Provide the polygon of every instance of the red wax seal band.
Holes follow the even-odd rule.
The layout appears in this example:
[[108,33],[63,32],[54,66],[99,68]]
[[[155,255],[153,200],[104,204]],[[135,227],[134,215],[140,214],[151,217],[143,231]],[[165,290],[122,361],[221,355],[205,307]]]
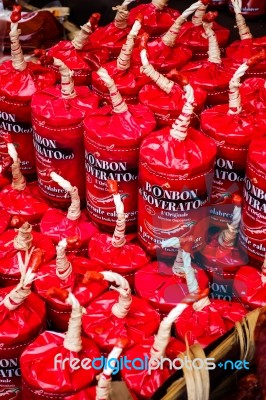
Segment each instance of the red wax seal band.
[[113,194],[118,194],[118,185],[117,181],[113,180],[107,180],[107,184],[109,192],[109,193],[115,195]]
[[245,19],[241,13],[242,1],[243,0],[231,0],[231,2],[233,6],[235,14],[236,22],[241,40],[250,39],[252,38],[252,34],[251,34],[250,30],[247,25]]
[[9,34],[11,43],[11,49],[12,65],[15,70],[19,71],[23,71],[27,68],[27,64],[24,58],[21,47],[19,41],[19,37],[21,32],[18,28],[18,22],[20,21],[21,17],[21,7],[19,6],[14,6],[13,11],[11,15],[11,29]]
[[175,45],[176,39],[183,23],[187,20],[188,17],[196,11],[199,7],[203,6],[203,5],[202,1],[196,1],[198,2],[194,3],[179,16],[174,23],[164,35],[163,34],[162,40],[164,44],[170,47],[172,47]]
[[104,275],[103,274],[96,271],[87,271],[84,276],[83,283],[86,284],[92,281],[102,281],[104,279]]
[[41,264],[43,263],[44,259],[45,252],[43,249],[35,248],[32,253],[29,262],[29,267],[32,271],[34,273],[38,272],[38,270]]
[[65,302],[69,295],[69,292],[66,290],[62,288],[53,287],[47,290],[47,295]]
[[127,38],[126,43],[123,45],[120,53],[117,59],[117,68],[120,70],[126,70],[130,68],[131,55],[134,47],[134,43],[137,36],[141,28],[141,19],[139,15],[127,36]]
[[214,21],[217,18],[218,14],[217,12],[207,12],[209,13],[205,14],[202,20],[204,22],[210,23]]
[[10,222],[10,226],[14,228],[18,228],[22,226],[25,222],[25,219],[21,216],[17,215],[12,217]]
[[247,61],[247,65],[249,66],[253,66],[261,62],[266,60],[266,50],[264,49],[257,54],[253,56]]
[[125,102],[122,98],[117,88],[113,79],[109,76],[108,72],[104,68],[100,68],[97,72],[97,73],[104,82],[110,93],[111,99],[113,106],[113,110],[114,112],[119,114],[128,111],[128,108]]
[[93,14],[92,14],[88,22],[82,26],[81,25],[81,30],[77,33],[75,37],[72,41],[72,45],[78,50],[82,50],[87,41],[89,36],[98,26],[98,24],[100,19],[100,15],[99,13],[95,13]]

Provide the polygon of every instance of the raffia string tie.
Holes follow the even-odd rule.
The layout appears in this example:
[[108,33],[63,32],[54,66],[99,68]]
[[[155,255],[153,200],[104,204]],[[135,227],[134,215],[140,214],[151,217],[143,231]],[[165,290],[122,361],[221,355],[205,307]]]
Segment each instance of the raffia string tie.
[[186,277],[187,284],[189,293],[199,292],[199,286],[196,278],[195,271],[192,266],[191,263],[191,255],[187,252],[183,251],[182,255],[183,261],[183,266]]
[[72,266],[68,259],[66,255],[67,240],[66,239],[62,239],[58,244],[56,248],[57,255],[56,258],[56,274],[58,278],[62,280],[66,280],[71,274],[72,272]]
[[110,398],[111,384],[111,377],[113,370],[115,366],[115,360],[118,360],[124,348],[120,347],[114,347],[114,348],[110,353],[108,356],[107,362],[102,374],[100,375],[96,389],[96,400],[109,400]]
[[11,22],[11,29],[9,35],[11,43],[11,49],[12,65],[15,70],[19,71],[23,71],[27,68],[27,64],[24,58],[19,40],[19,37],[22,31],[18,29],[18,23],[15,23]]
[[54,58],[54,66],[58,67],[60,75],[61,75],[61,90],[62,98],[67,99],[71,99],[76,97],[77,95],[74,86],[74,81],[72,77],[73,75],[73,71],[72,71],[60,60],[56,58]]
[[165,45],[170,47],[174,47],[176,39],[180,30],[182,26],[189,16],[195,12],[199,7],[203,5],[202,1],[198,1],[194,3],[188,8],[177,18],[173,24],[166,33],[162,36],[162,40]]
[[162,10],[163,10],[164,6],[165,8],[168,2],[168,0],[152,0],[152,3],[157,9]]
[[194,108],[194,91],[190,84],[183,87],[185,91],[186,102],[183,107],[182,111],[180,115],[172,126],[172,128],[170,131],[170,135],[176,139],[180,140],[181,141],[186,139],[187,135],[188,128],[190,124],[191,118],[193,114]]
[[115,247],[123,247],[126,242],[125,234],[126,224],[126,219],[124,211],[124,205],[121,199],[121,198],[120,194],[114,194],[113,196],[116,208],[117,218],[115,230],[112,239],[112,245]]
[[207,39],[208,39],[209,46],[208,55],[208,61],[212,63],[219,64],[221,64],[222,60],[221,59],[221,55],[219,46],[216,35],[212,28],[212,23],[210,23],[204,22],[203,25]]
[[149,62],[147,57],[147,53],[146,49],[142,49],[140,55],[141,53],[141,59],[142,63],[141,72],[152,79],[159,87],[161,89],[168,94],[170,93],[174,85],[174,82],[170,80],[154,69],[154,68]]
[[26,222],[17,230],[16,230],[18,233],[13,242],[14,242],[14,248],[17,250],[22,251],[26,251],[30,249],[32,245],[33,237],[31,233],[32,231],[32,226],[27,222]]
[[239,89],[241,85],[240,79],[244,76],[249,67],[247,63],[243,63],[237,70],[230,81],[229,86],[229,109],[228,114],[237,114],[241,113],[242,109],[240,93]]
[[203,21],[203,18],[206,12],[208,5],[206,5],[202,3],[196,11],[193,17],[192,18],[192,22],[194,26],[201,26]]
[[72,44],[76,50],[82,50],[88,39],[88,38],[92,32],[91,22],[89,20],[88,22],[80,27],[81,29],[81,30],[77,32],[73,40],[72,39]]
[[129,11],[128,12],[127,7],[133,0],[125,0],[122,4],[115,7],[112,7],[112,10],[117,11],[114,22],[115,26],[119,29],[125,29],[127,26]]
[[110,282],[114,282],[118,287],[119,288],[112,286],[109,288],[116,290],[120,295],[117,303],[112,307],[112,314],[119,318],[125,318],[128,313],[129,312],[132,301],[131,292],[128,281],[120,275],[116,273],[109,271],[102,272],[104,279],[105,279]]
[[108,74],[107,70],[101,67],[97,72],[97,73],[103,81],[108,89],[110,93],[112,103],[113,107],[113,112],[118,113],[123,113],[129,110],[126,104],[118,90],[113,79]]
[[218,238],[218,241],[221,246],[225,248],[234,246],[235,242],[238,232],[239,225],[241,220],[241,210],[242,208],[238,206],[235,206],[233,212],[233,216],[231,224],[227,224],[227,229],[222,231]]
[[136,20],[132,27],[132,28],[127,37],[126,43],[123,45],[120,53],[117,60],[117,66],[119,70],[126,70],[130,68],[131,55],[134,47],[135,38],[136,38],[141,28],[141,23],[137,20]]
[[210,305],[211,303],[210,299],[207,297],[204,298],[198,301],[193,304],[193,307],[195,311],[201,311],[206,307]]
[[80,305],[78,301],[72,293],[69,293],[66,303],[72,306],[72,310],[68,326],[68,330],[65,336],[64,343],[64,347],[70,351],[77,352],[81,351],[82,349],[81,328],[82,330],[82,317],[87,311]]
[[7,143],[7,147],[9,156],[12,158],[13,162],[11,167],[12,173],[12,188],[16,190],[23,191],[26,187],[26,180],[24,176],[22,174],[20,168],[20,160],[18,159],[18,155],[15,147],[13,143]]
[[173,273],[178,276],[182,276],[181,277],[185,275],[183,263],[183,252],[180,246],[180,242],[179,238],[175,237],[166,240],[161,243],[162,248],[168,248],[166,247],[177,248],[178,250],[177,255],[172,268]]
[[235,14],[236,22],[241,40],[250,39],[252,38],[252,35],[249,28],[246,23],[245,19],[241,13],[242,4],[242,0],[231,0],[231,2],[233,6]]

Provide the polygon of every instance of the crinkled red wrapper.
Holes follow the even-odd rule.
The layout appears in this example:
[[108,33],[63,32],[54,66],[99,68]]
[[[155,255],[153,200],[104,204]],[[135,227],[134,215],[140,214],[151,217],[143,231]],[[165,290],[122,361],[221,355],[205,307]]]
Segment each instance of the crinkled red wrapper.
[[266,283],[263,283],[262,279],[263,275],[261,271],[258,270],[253,267],[247,265],[240,268],[235,276],[234,283],[234,287],[235,295],[240,298],[241,302],[246,305],[249,309],[253,309],[258,308],[265,306],[266,290]]
[[[139,96],[140,102],[150,108],[150,110],[154,113],[157,123],[157,127],[171,126],[179,116],[186,101],[184,92],[182,88],[178,84],[174,84],[174,85],[170,93],[168,94],[158,87],[155,83],[145,85],[140,91]],[[196,105],[194,111],[196,114],[200,113],[206,101],[207,93],[201,89],[195,88],[194,91],[195,97],[195,101]],[[192,121],[194,124],[198,122],[198,118],[196,117]]]
[[39,223],[44,214],[49,207],[48,205],[42,197],[39,191],[37,183],[28,183],[25,189],[21,190],[13,189],[11,185],[6,186],[0,193],[0,207],[4,208],[11,216],[21,216],[26,221],[34,225]]
[[[226,52],[227,57],[232,59],[236,64],[238,66],[250,59],[252,57],[256,55],[265,48],[266,44],[266,36],[260,38],[252,38],[235,41],[231,45],[227,47]],[[263,61],[249,68],[244,77],[266,77],[266,61]]]
[[[9,230],[0,235],[0,257],[1,261],[0,266],[0,280],[3,286],[9,286],[18,283],[20,277],[20,273],[18,261],[18,256],[19,250],[14,248],[14,239],[18,233],[14,230]],[[55,248],[53,242],[46,236],[38,232],[32,231],[33,240],[32,245],[33,247],[42,249],[45,253],[43,262],[47,262],[54,258],[55,254]],[[22,256],[23,262],[25,258],[25,251],[20,251]]]
[[[176,44],[174,47],[172,47],[165,45],[161,38],[159,38],[147,44],[148,57],[149,61],[155,69],[161,73],[165,74],[169,72],[173,69],[179,69],[183,67],[191,60],[192,56],[191,50],[183,45]],[[137,64],[137,65],[141,64],[140,53],[140,49],[134,49],[132,55],[132,63]]]
[[[76,86],[85,86],[91,84],[91,77],[92,67],[93,63],[100,65],[107,62],[109,58],[109,53],[108,49],[95,49],[83,51],[84,50],[77,50],[70,41],[61,41],[51,48],[49,50],[48,55],[57,58],[61,60],[74,72],[73,76],[74,82]],[[58,68],[51,66],[52,70],[56,71],[57,79],[60,83],[61,77],[58,72]],[[87,59],[92,61],[89,63],[86,61]]]
[[1,190],[6,186],[10,184],[10,179],[1,173],[0,174],[0,190]]
[[187,335],[189,346],[195,343],[199,343],[204,348],[212,343],[234,327],[235,323],[241,320],[245,316],[247,312],[243,306],[237,303],[214,299],[210,299],[211,304],[200,311],[195,311],[192,305],[188,307],[175,322],[175,327],[177,338],[184,340]]
[[265,79],[261,78],[247,78],[242,84],[240,88],[240,92],[241,100],[243,107],[247,110],[256,111],[260,110],[262,111],[266,109],[266,90]]
[[206,134],[214,139],[218,142],[222,142],[227,144],[236,145],[240,147],[247,147],[253,139],[265,135],[266,127],[266,110],[246,110],[245,106],[241,113],[232,115],[228,113],[229,110],[228,105],[219,105],[204,111],[201,115],[201,128]]
[[[209,44],[208,40],[205,36],[205,31],[202,25],[196,26],[191,22],[193,21],[188,21],[183,24],[181,28],[176,41],[184,46],[188,46],[192,50],[194,59],[205,58],[209,57],[207,53],[209,48]],[[219,46],[219,47],[223,47],[227,45],[229,38],[230,34],[230,30],[220,25],[214,21],[212,27],[215,33]]]
[[68,396],[63,399],[68,400],[95,400],[96,398],[96,386],[85,389],[79,392],[72,395]]
[[[47,331],[42,334],[31,344],[27,348],[23,353],[20,361],[23,380],[33,391],[36,391],[36,398],[38,398],[38,391],[42,390],[42,396],[46,397],[50,395],[60,394],[64,396],[69,395],[76,391],[80,390],[87,387],[94,382],[95,378],[99,371],[91,368],[84,370],[81,365],[82,359],[88,359],[93,360],[100,357],[101,355],[97,347],[92,340],[82,337],[82,345],[83,349],[78,353],[70,351],[64,348],[63,343],[65,335]],[[80,368],[73,370],[68,361],[65,363],[60,363],[60,360],[78,358],[80,361]],[[59,362],[55,365],[56,355]]]
[[86,310],[87,312],[83,318],[83,329],[85,334],[95,341],[96,344],[105,352],[110,352],[116,343],[117,338],[128,338],[128,347],[130,347],[141,342],[143,339],[152,335],[157,331],[160,320],[159,314],[145,301],[134,296],[132,296],[132,301],[129,312],[125,318],[118,318],[112,314],[112,308],[118,301],[119,294],[111,291],[105,293],[99,297],[88,306]]
[[89,256],[91,260],[98,263],[106,268],[114,272],[121,273],[119,274],[134,272],[143,267],[149,262],[149,258],[143,249],[137,244],[128,241],[121,247],[114,247],[112,244],[112,235],[104,234],[105,233],[100,233],[93,236],[89,244]]
[[89,90],[87,87],[77,87],[75,88],[77,96],[71,99],[63,99],[59,85],[58,87],[48,88],[40,93],[36,94],[33,98],[32,105],[32,109],[33,117],[37,119],[41,123],[54,127],[60,127],[76,125],[82,122],[86,114],[92,113],[99,108],[99,99],[97,95]]
[[[136,272],[135,279],[135,287],[136,293],[139,297],[148,300],[160,313],[168,313],[189,294],[186,280],[184,276],[182,277],[174,274],[171,267],[164,263],[156,261],[143,268]],[[205,272],[197,267],[194,267],[200,289],[202,290],[208,287],[209,280]]]
[[0,70],[0,94],[8,99],[13,100],[17,100],[21,102],[30,102],[33,94],[55,84],[56,78],[55,73],[47,68],[35,63],[29,62],[27,64],[27,68],[23,71],[16,71],[13,67],[11,61],[7,61],[2,64]]
[[5,209],[0,209],[0,234],[1,234],[6,230],[9,225],[10,221],[10,216],[6,211]]
[[[151,399],[152,396],[175,371],[174,369],[170,369],[166,361],[162,367],[149,371],[149,361],[151,357],[150,354],[151,349],[154,343],[154,337],[146,338],[139,344],[128,350],[125,355],[128,360],[132,361],[137,359],[131,367],[132,368],[122,369],[122,377],[130,391],[136,395],[138,399]],[[173,338],[171,338],[166,350],[165,357],[173,360],[177,357],[179,353],[184,352],[186,348],[185,344]]]
[[148,136],[142,144],[140,156],[143,162],[147,162],[151,167],[156,169],[158,172],[167,173],[171,170],[173,172],[192,175],[208,170],[213,167],[215,155],[216,155],[216,147],[214,141],[208,138],[199,131],[189,127],[186,139],[181,142],[170,135],[170,128],[167,127]]
[[[35,293],[31,293],[17,309],[11,311],[2,304],[0,306],[0,331],[1,351],[5,348],[10,348],[21,345],[26,344],[35,338],[45,326],[46,321],[45,319],[46,315],[44,302]],[[0,289],[0,302],[2,302],[5,297],[14,287],[9,287]]]
[[186,66],[181,69],[181,72],[187,76],[190,84],[194,87],[198,87],[204,90],[208,93],[207,97],[207,101],[208,105],[214,105],[219,104],[228,103],[228,98],[229,83],[231,79],[236,68],[230,60],[226,60],[224,59],[221,64],[212,63],[206,60],[190,62]]
[[126,147],[139,145],[142,139],[150,133],[152,132],[156,125],[156,123],[152,112],[144,105],[139,104],[137,105],[128,105],[128,111],[121,113],[114,113],[110,106],[106,106],[98,110],[97,114],[87,117],[84,121],[85,128],[91,139],[98,141],[101,145],[108,146]]
[[83,50],[86,51],[87,47],[91,49],[96,48],[96,49],[100,48],[100,49],[104,48],[108,49],[111,59],[115,59],[119,54],[124,43],[126,42],[127,36],[131,29],[130,25],[123,29],[120,29],[116,27],[114,22],[112,22],[105,27],[100,27],[93,32],[90,36],[87,45],[84,46]]
[[87,214],[82,210],[80,217],[76,220],[71,220],[67,218],[67,212],[54,208],[50,208],[44,215],[41,221],[40,225],[40,229],[42,233],[48,236],[52,240],[56,243],[65,238],[76,236],[79,238],[79,244],[72,249],[65,252],[78,253],[76,254],[87,252],[87,247],[90,240],[92,236],[98,232],[98,228],[89,220]]
[[[115,83],[120,93],[127,104],[138,104],[138,95],[140,90],[146,83],[150,82],[150,79],[140,72],[140,68],[139,65],[132,66],[126,70],[120,70],[117,66],[117,61],[113,61],[109,63],[102,66],[107,70],[109,75],[114,78]],[[98,72],[92,72],[92,88],[98,95],[106,100],[110,103],[111,102],[110,95],[109,91],[104,83],[97,73]]]
[[52,287],[58,287],[69,291],[74,294],[77,299],[82,306],[86,307],[96,298],[108,289],[108,283],[105,281],[97,282],[92,281],[85,285],[82,282],[84,275],[87,271],[101,271],[103,270],[101,266],[94,262],[82,257],[70,256],[68,259],[72,266],[72,272],[66,280],[61,280],[56,274],[56,261],[54,260],[49,263],[42,266],[38,272],[38,279],[34,283],[34,289],[39,296],[45,300],[47,307],[48,318],[52,323],[53,327],[61,331],[66,331],[71,311],[71,306],[60,300],[51,297],[47,295],[47,290]]
[[143,18],[142,25],[144,30],[149,33],[151,39],[157,37],[166,32],[180,15],[179,11],[166,6],[161,10],[160,10],[151,3],[147,4],[142,4],[138,6],[133,8],[130,12],[128,21],[130,25],[133,25],[139,13],[143,14]]

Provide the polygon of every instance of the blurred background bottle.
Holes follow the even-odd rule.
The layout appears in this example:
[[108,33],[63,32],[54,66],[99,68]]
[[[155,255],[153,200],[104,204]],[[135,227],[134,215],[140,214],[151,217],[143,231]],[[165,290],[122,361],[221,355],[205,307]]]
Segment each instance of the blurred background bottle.
[[[266,0],[242,0],[242,5],[241,12],[244,17],[249,18],[253,18],[261,16],[265,14],[266,14]],[[233,13],[234,11],[230,0],[229,3],[229,10]]]
[[4,47],[4,39],[6,31],[7,26],[6,15],[4,5],[2,0],[0,0],[0,64],[1,62],[1,57],[3,57]]
[[228,0],[211,0],[209,4],[209,8],[211,9],[218,8],[222,8],[228,5]]

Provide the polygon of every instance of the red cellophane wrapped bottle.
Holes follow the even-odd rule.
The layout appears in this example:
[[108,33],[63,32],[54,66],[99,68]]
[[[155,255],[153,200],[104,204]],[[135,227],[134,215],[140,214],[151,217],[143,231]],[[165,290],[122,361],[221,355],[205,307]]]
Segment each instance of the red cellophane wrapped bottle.
[[18,255],[22,254],[23,261],[27,260],[36,246],[45,252],[43,260],[45,262],[50,261],[55,255],[55,248],[51,240],[44,235],[38,232],[32,231],[32,226],[26,221],[17,231],[13,229],[5,231],[0,237],[0,255],[1,259],[0,270],[0,281],[2,286],[10,286],[18,283],[21,276],[21,272],[18,261]]
[[265,150],[266,142],[266,137],[258,138],[252,141],[249,148],[248,153],[244,191],[243,213],[240,227],[239,242],[241,248],[246,251],[249,257],[249,264],[260,268],[263,261],[266,250],[266,176]]
[[99,102],[98,96],[90,91],[86,86],[80,86],[75,89],[73,80],[71,77],[71,72],[61,60],[51,58],[44,55],[40,59],[45,63],[53,64],[58,67],[62,78],[61,91],[59,87],[48,89],[34,95],[32,101],[32,116],[34,132],[34,141],[39,188],[44,197],[48,199],[52,205],[64,208],[68,207],[70,203],[70,194],[66,196],[66,192],[55,182],[51,179],[51,172],[56,172],[77,187],[81,200],[85,200],[85,176],[84,143],[83,137],[84,131],[83,121],[86,114],[92,113],[97,109]]
[[[186,102],[180,115],[171,129],[167,127],[150,135],[143,141],[140,152],[139,195],[139,204],[138,231],[139,239],[146,250],[157,244],[159,248],[162,241],[174,236],[183,239],[194,236],[193,250],[199,250],[204,244],[204,234],[208,226],[209,200],[214,161],[216,154],[216,147],[214,142],[206,137],[200,132],[189,126],[194,107],[194,92],[190,84],[183,86],[186,93]],[[159,249],[159,256],[170,257],[175,257],[176,249],[170,247],[164,250]]]
[[22,399],[21,392],[21,384],[20,357],[23,351],[45,328],[45,303],[35,294],[31,292],[31,285],[36,276],[36,272],[42,257],[42,253],[36,248],[32,255],[26,262],[22,263],[22,257],[17,258],[22,272],[21,280],[16,287],[0,289],[0,309],[1,313],[0,324],[0,337],[1,343],[0,356],[1,360],[0,373],[0,390],[3,400]]
[[260,271],[255,268],[248,265],[242,266],[238,271],[235,276],[234,283],[234,293],[237,298],[249,309],[253,309],[258,308],[265,306],[266,290],[266,254]]
[[[168,363],[161,362],[166,358],[171,360],[176,359],[178,355],[186,350],[186,346],[184,342],[171,338],[171,329],[176,319],[180,317],[189,304],[201,298],[201,294],[197,294],[181,298],[183,301],[176,305],[162,321],[159,327],[157,335],[152,337],[147,338],[127,351],[124,356],[131,360],[137,359],[142,361],[143,368],[142,370],[122,368],[122,376],[128,387],[132,393],[137,399],[144,400],[151,399],[156,390],[160,388],[167,379],[175,372],[174,368],[170,368]],[[176,369],[178,366],[176,363]]]
[[50,295],[64,301],[72,307],[71,316],[69,322],[68,331],[64,334],[47,331],[38,336],[37,339],[26,348],[21,357],[21,369],[23,384],[22,389],[23,399],[35,400],[48,399],[62,399],[72,394],[88,387],[94,383],[98,371],[90,365],[90,361],[100,357],[100,353],[93,341],[81,335],[81,320],[84,312],[83,308],[73,294],[63,289],[55,288],[51,288]]
[[[166,77],[156,71],[147,58],[147,53],[146,49],[141,49],[142,68],[142,72],[151,78],[155,82],[147,84],[140,90],[139,95],[140,102],[147,106],[154,114],[157,124],[157,128],[161,128],[165,126],[171,126],[179,116],[186,101],[185,93],[182,87],[189,83],[185,76],[180,74],[176,70],[172,70]],[[195,94],[195,107],[191,122],[194,127],[198,125],[199,118],[198,116],[204,106],[207,94],[201,89],[195,88],[194,92]]]
[[[227,47],[226,52],[227,57],[231,59],[238,66],[249,59],[260,51],[265,49],[266,40],[266,36],[259,38],[253,38],[249,28],[246,23],[245,18],[245,9],[241,8],[241,0],[231,0],[232,6],[234,10],[235,14],[236,22],[238,28],[240,39],[234,42]],[[262,77],[266,78],[266,59],[264,62],[257,64],[247,72],[247,77],[256,77],[254,78]],[[263,1],[265,4],[264,8],[266,13],[266,3]],[[263,3],[260,0],[256,3]],[[249,3],[252,3],[252,0],[249,0]],[[259,7],[256,9],[259,10]]]
[[266,59],[266,51],[257,54],[240,66],[234,74],[229,84],[229,105],[218,105],[204,111],[201,115],[201,130],[209,137],[215,140],[217,144],[217,154],[211,199],[211,224],[224,227],[232,219],[233,204],[232,200],[234,194],[242,196],[246,166],[248,148],[252,139],[265,135],[266,131],[266,109],[253,109],[246,103],[242,104],[239,87],[241,86],[240,80],[252,65]]
[[[100,65],[108,61],[109,55],[109,51],[104,48],[98,49],[96,48],[90,49],[85,45],[89,40],[89,35],[97,28],[100,17],[100,14],[94,13],[90,18],[88,22],[82,26],[80,30],[72,41],[61,41],[51,48],[49,49],[48,54],[50,56],[59,59],[65,63],[69,69],[73,70],[73,78],[75,86],[85,86],[91,84],[91,73],[93,64]],[[57,67],[51,64],[50,68],[57,72],[57,78],[60,82],[61,77]]]
[[212,24],[218,13],[210,12],[203,17],[203,27],[209,44],[208,59],[200,60],[188,63],[188,64],[180,70],[188,77],[190,82],[193,87],[199,87],[207,92],[207,105],[211,106],[228,102],[228,92],[229,82],[232,76],[232,74],[236,68],[231,60],[222,59],[219,47],[215,33],[212,28]]
[[142,4],[130,10],[129,17],[129,24],[133,25],[137,14],[140,13],[144,16],[143,25],[144,30],[149,34],[151,40],[160,36],[167,31],[174,22],[176,18],[180,15],[179,11],[172,9],[167,6],[168,0],[153,0],[147,4]]
[[[134,104],[138,103],[138,94],[142,86],[150,80],[147,77],[141,74],[140,69],[140,63],[136,63],[132,65],[131,56],[136,38],[141,27],[142,16],[138,15],[134,24],[128,35],[126,40],[116,61],[112,61],[103,65],[103,68],[107,70],[108,74],[113,77],[118,90],[128,104]],[[108,89],[103,81],[97,72],[92,72],[92,90],[96,92],[99,96],[109,102],[110,102],[110,94]]]
[[137,218],[137,200],[136,195],[138,188],[137,177],[138,179],[138,167],[139,149],[141,140],[151,132],[152,132],[156,124],[153,114],[147,107],[141,104],[127,106],[117,89],[115,83],[110,77],[105,69],[101,68],[97,72],[108,88],[110,92],[113,105],[113,110],[109,105],[99,109],[97,113],[92,116],[87,117],[84,122],[85,126],[85,148],[86,170],[86,187],[87,209],[92,220],[105,229],[113,229],[116,224],[116,214],[113,199],[113,195],[108,192],[107,180],[116,180],[119,185],[119,191],[122,197],[127,216],[127,227],[131,228],[136,226]]
[[231,301],[235,299],[233,288],[234,277],[239,268],[247,263],[247,258],[246,254],[241,252],[237,246],[237,239],[239,226],[241,218],[241,208],[242,198],[237,195],[233,195],[233,201],[234,207],[233,212],[233,216],[231,221],[227,228],[220,233],[215,234],[211,236],[210,240],[197,256],[197,259],[202,267],[208,274],[210,281],[210,286],[212,290],[211,297]]
[[83,307],[88,306],[91,301],[104,292],[109,287],[106,281],[94,282],[93,281],[86,285],[82,284],[82,280],[85,273],[90,270],[103,270],[96,263],[82,257],[78,257],[74,255],[68,256],[66,254],[66,250],[72,238],[68,239],[62,239],[57,246],[57,256],[55,260],[41,266],[38,279],[34,283],[34,287],[37,294],[46,302],[47,312],[47,317],[53,328],[61,332],[66,332],[71,312],[71,306],[60,299],[52,297],[47,294],[47,291],[52,285],[72,292]]
[[[33,131],[31,121],[31,109],[30,105],[33,94],[50,86],[55,83],[55,74],[46,68],[34,63],[25,61],[22,52],[19,41],[20,30],[18,28],[18,23],[21,18],[21,6],[15,6],[11,15],[11,26],[10,35],[12,60],[1,63],[0,74],[0,129],[1,127],[0,139],[1,147],[7,135],[11,135],[12,140],[15,144],[21,161],[21,168],[23,172],[28,179],[33,180],[36,176],[35,160],[33,142]],[[0,154],[0,162],[5,158],[7,151],[5,147],[5,152]]]
[[[163,247],[174,247],[178,248],[177,256],[172,267],[163,262],[157,261],[153,262],[136,272],[135,279],[135,291],[138,296],[149,301],[153,306],[156,309],[163,315],[167,313],[185,297],[188,293],[187,283],[186,282],[184,268],[184,257],[190,255],[187,253],[182,251],[180,247],[180,242],[178,238],[173,238],[161,243]],[[209,283],[209,279],[204,271],[193,264],[200,288],[202,290],[207,288]]]
[[[203,0],[195,3],[195,7],[198,3],[198,6],[195,12],[194,8],[195,13],[191,20],[184,23],[179,32],[177,41],[185,46],[189,47],[192,51],[194,60],[207,58],[208,54],[208,39],[205,34],[203,24],[203,18],[205,14],[207,8],[210,1],[208,0]],[[213,21],[212,29],[215,33],[219,47],[224,52],[226,44],[227,45],[230,33],[230,30],[218,24],[217,22]],[[194,6],[192,4],[191,8]]]
[[65,400],[94,400],[98,399],[103,400],[109,400],[112,390],[111,383],[112,379],[112,375],[116,375],[119,371],[119,364],[120,356],[123,350],[127,343],[127,339],[117,339],[114,347],[109,354],[103,366],[104,367],[102,373],[97,377],[98,381],[97,385],[81,391],[72,395],[65,397]]
[[54,172],[50,174],[53,180],[68,193],[70,194],[71,200],[71,204],[66,212],[56,208],[49,208],[41,220],[40,227],[41,232],[53,240],[53,242],[58,243],[61,239],[69,237],[76,237],[75,244],[74,242],[72,248],[67,251],[67,253],[73,253],[81,255],[87,255],[88,242],[94,234],[98,232],[97,228],[88,218],[86,211],[81,211],[80,204],[80,199],[77,188],[72,186],[70,183]]
[[117,218],[115,230],[113,235],[103,233],[99,233],[93,236],[89,243],[89,256],[91,260],[98,263],[104,267],[120,274],[127,279],[132,289],[134,288],[134,276],[136,271],[144,266],[149,262],[149,258],[144,251],[138,244],[130,242],[130,239],[125,236],[126,222],[126,216],[124,212],[124,205],[121,199],[116,181],[107,181],[109,191],[113,196],[114,203],[116,208]]
[[110,352],[116,341],[117,337],[128,339],[127,347],[131,347],[135,344],[141,342],[143,339],[152,335],[157,331],[160,318],[158,313],[146,301],[135,296],[132,296],[128,281],[119,274],[109,271],[104,271],[99,273],[95,272],[89,272],[85,274],[84,283],[94,280],[106,280],[115,283],[116,287],[110,286],[115,291],[109,291],[100,296],[89,305],[86,309],[87,313],[83,316],[83,331],[88,336],[100,347],[103,352]]
[[[49,207],[46,201],[42,198],[36,182],[26,183],[26,179],[22,174],[20,168],[20,161],[15,147],[13,143],[8,142],[7,145],[8,152],[13,162],[11,167],[12,173],[12,184],[4,187],[0,193],[0,206],[6,210],[11,217],[16,217],[20,222],[27,221],[31,223],[36,230],[38,230],[40,220],[48,208]],[[15,226],[13,220],[13,226]]]
[[[104,49],[108,49],[111,59],[116,59],[118,56],[124,43],[131,28],[128,24],[128,20],[129,12],[126,7],[134,0],[125,0],[122,4],[114,8],[117,12],[114,21],[104,27],[100,27],[94,32],[90,35],[89,40],[85,48],[86,49],[87,45],[90,49],[97,48]],[[133,26],[135,18],[132,23]]]
[[[189,346],[195,343],[199,343],[204,348],[219,338],[234,327],[235,323],[241,320],[246,314],[245,308],[239,303],[216,299],[210,299],[206,296],[188,307],[176,320],[175,325],[175,329],[176,337],[181,340],[187,339]],[[193,269],[191,266],[191,260],[188,256],[184,265],[189,293],[190,292],[192,294],[199,291],[198,283]]]

